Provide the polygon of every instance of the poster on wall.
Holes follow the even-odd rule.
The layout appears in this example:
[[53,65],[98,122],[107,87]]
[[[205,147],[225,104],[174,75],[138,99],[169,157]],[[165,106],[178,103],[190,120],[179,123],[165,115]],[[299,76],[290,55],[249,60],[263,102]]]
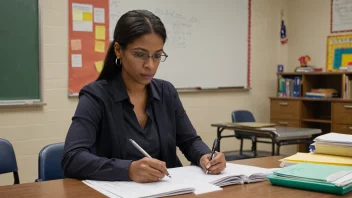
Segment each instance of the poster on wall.
[[68,87],[68,96],[76,96],[84,85],[96,80],[102,69],[106,51],[110,44],[109,37],[109,0],[69,0],[69,18],[68,55],[69,78]]
[[326,71],[339,71],[340,67],[345,67],[352,63],[352,34],[347,34],[349,35],[343,35],[329,36],[327,40],[327,60]]

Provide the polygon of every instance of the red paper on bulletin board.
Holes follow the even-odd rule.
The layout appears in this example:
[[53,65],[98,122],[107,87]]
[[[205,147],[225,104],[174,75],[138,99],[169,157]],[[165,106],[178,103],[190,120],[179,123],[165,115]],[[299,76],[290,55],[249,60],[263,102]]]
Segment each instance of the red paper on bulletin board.
[[107,50],[109,46],[109,0],[69,0],[69,35],[68,46],[69,48],[68,53],[69,80],[68,84],[69,88],[69,95],[77,95],[83,86],[97,79],[98,76],[101,71]]

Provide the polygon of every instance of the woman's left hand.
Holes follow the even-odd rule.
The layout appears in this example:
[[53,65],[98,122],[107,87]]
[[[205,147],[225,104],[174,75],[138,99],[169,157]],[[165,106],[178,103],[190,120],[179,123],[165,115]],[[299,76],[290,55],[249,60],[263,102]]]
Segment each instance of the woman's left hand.
[[213,175],[221,173],[226,167],[226,162],[224,154],[220,152],[216,152],[214,158],[210,161],[209,161],[212,154],[211,153],[209,154],[203,155],[200,160],[200,164],[203,169],[204,173],[205,172],[208,170],[209,170],[209,174],[213,174]]

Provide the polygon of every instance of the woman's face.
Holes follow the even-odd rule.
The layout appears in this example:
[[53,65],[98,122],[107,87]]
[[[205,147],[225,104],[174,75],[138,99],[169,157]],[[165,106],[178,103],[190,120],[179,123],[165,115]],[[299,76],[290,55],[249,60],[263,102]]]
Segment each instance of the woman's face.
[[148,85],[156,73],[161,60],[165,58],[163,55],[164,54],[163,47],[164,43],[162,38],[158,34],[150,33],[142,36],[126,46],[128,47],[124,50],[120,49],[117,51],[119,47],[117,43],[115,43],[115,50],[116,54],[121,60],[123,66],[122,73],[124,77],[137,83],[143,85]]

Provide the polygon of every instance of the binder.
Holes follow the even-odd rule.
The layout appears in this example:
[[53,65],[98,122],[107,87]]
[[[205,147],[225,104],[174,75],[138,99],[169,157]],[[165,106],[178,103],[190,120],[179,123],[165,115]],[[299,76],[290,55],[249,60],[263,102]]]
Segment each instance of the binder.
[[341,166],[327,165],[317,164],[301,163],[284,168],[275,170],[273,175],[268,176],[269,181],[274,185],[307,190],[336,194],[342,195],[347,193],[352,190],[352,167],[346,166]]
[[319,183],[306,180],[295,180],[297,179],[279,177],[275,175],[269,175],[268,178],[272,185],[286,187],[300,189],[313,191],[320,192],[335,194],[339,195],[343,195],[351,191],[352,191],[352,186],[339,187],[332,184],[323,183]]

